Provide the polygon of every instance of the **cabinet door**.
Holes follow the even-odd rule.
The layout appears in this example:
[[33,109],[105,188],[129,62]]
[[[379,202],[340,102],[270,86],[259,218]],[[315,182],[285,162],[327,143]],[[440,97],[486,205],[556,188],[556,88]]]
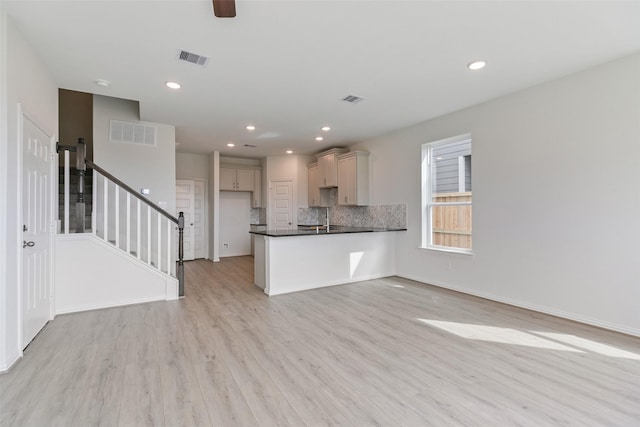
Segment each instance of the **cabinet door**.
[[320,193],[317,181],[318,175],[318,165],[308,167],[308,203],[309,207],[315,207],[319,206],[320,202],[319,193]]
[[356,182],[356,157],[348,157],[338,160],[338,203],[341,205],[351,205],[356,204],[356,196],[355,191],[357,183]]
[[221,167],[219,176],[220,180],[220,190],[231,190],[231,191],[235,190],[236,172],[234,168],[229,168]]
[[254,173],[254,188],[252,196],[253,196],[253,200],[252,207],[254,208],[258,208],[262,207],[262,192],[261,175],[261,171],[257,170]]
[[337,185],[336,157],[335,154],[329,154],[318,159],[318,183],[320,188],[325,188],[338,186]]
[[236,169],[236,191],[254,191],[254,169]]

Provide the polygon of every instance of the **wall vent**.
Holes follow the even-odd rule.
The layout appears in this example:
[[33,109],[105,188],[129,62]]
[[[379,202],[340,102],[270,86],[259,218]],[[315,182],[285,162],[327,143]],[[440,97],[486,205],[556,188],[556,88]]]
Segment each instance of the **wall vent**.
[[354,104],[357,103],[361,102],[365,100],[365,98],[354,95],[347,95],[346,97],[342,98],[342,102],[343,101]]
[[193,53],[183,50],[178,50],[177,59],[180,61],[191,63],[199,66],[206,67],[209,61],[209,58],[204,56]]
[[129,143],[150,146],[157,146],[156,139],[157,131],[156,126],[148,125],[139,123],[114,120],[110,120],[110,134],[109,138],[111,142],[125,143]]

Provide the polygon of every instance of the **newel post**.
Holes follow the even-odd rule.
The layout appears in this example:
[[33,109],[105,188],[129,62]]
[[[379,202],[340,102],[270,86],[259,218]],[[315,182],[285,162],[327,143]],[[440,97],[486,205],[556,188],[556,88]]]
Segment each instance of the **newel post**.
[[83,233],[85,228],[85,211],[84,188],[84,181],[86,170],[85,156],[86,150],[86,144],[84,138],[79,138],[76,153],[76,168],[78,175],[78,196],[76,206],[76,233]]
[[183,247],[184,218],[184,214],[181,210],[178,217],[178,257],[176,274],[179,282],[179,296],[182,297],[184,296],[184,271],[183,258],[184,254]]

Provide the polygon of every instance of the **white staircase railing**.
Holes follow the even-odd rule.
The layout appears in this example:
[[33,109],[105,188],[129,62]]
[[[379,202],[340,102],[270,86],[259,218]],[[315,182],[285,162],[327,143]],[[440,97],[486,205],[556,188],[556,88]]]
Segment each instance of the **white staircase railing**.
[[[139,193],[98,165],[85,158],[84,138],[80,138],[77,146],[66,146],[58,145],[58,151],[64,150],[64,190],[63,229],[58,231],[68,235],[72,230],[77,233],[90,232],[121,250],[163,273],[176,277],[179,283],[179,296],[184,296],[183,241],[184,217],[182,211],[177,218]],[[75,203],[76,223],[74,228],[70,228],[70,152],[76,152],[76,170],[78,177],[78,197]],[[85,175],[88,166],[92,171],[91,225],[88,231],[85,222]]]

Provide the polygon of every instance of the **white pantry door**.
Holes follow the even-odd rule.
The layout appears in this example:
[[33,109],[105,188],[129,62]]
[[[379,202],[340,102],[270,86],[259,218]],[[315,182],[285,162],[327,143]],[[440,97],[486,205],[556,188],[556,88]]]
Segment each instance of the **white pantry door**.
[[176,180],[176,217],[182,210],[185,219],[183,237],[183,260],[195,260],[194,231],[194,180]]
[[27,346],[36,335],[52,317],[52,287],[51,270],[53,243],[53,223],[52,204],[53,184],[51,139],[27,117],[22,114],[22,127],[23,161],[22,184],[23,251],[22,258],[22,309],[23,327],[22,340],[23,348]]
[[271,192],[272,222],[269,227],[277,230],[284,229],[290,229],[293,225],[293,206],[292,181],[272,181],[271,186]]

